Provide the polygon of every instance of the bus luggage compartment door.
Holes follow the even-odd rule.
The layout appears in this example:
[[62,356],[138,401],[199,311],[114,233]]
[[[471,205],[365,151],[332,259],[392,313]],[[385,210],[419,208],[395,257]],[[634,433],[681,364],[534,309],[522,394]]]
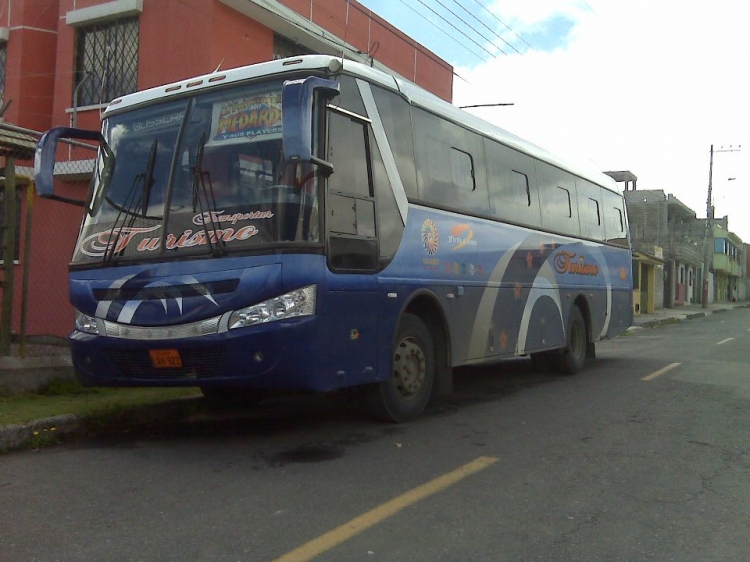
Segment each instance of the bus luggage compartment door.
[[326,300],[326,324],[324,341],[326,348],[324,355],[327,359],[325,363],[326,375],[331,389],[355,385],[373,381],[376,374],[377,320],[377,295],[374,286],[365,290],[340,289],[329,291]]

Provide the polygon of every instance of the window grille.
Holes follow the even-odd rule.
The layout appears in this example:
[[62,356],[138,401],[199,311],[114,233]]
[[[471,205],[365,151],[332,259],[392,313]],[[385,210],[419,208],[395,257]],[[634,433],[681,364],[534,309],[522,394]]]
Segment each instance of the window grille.
[[73,105],[77,107],[104,104],[117,97],[136,91],[137,87],[138,54],[139,36],[139,19],[134,17],[77,28],[75,75],[75,81],[73,95]]
[[275,60],[314,53],[313,51],[291,41],[281,35],[275,34],[274,36],[273,53],[273,59]]

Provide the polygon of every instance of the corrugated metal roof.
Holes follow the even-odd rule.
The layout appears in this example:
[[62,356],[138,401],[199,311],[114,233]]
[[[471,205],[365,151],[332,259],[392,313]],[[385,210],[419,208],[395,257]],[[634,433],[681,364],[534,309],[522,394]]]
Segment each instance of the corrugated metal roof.
[[13,157],[22,160],[28,160],[34,157],[37,144],[37,139],[30,135],[6,129],[0,123],[0,156]]

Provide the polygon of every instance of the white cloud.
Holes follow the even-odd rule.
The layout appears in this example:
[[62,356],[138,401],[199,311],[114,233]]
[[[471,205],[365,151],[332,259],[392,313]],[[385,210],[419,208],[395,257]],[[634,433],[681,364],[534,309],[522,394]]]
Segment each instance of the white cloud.
[[521,36],[556,13],[577,20],[565,45],[550,52],[533,51],[501,57],[472,68],[458,68],[454,85],[454,104],[514,102],[514,107],[482,108],[470,111],[543,147],[582,159],[590,159],[602,170],[630,170],[638,176],[639,189],[662,189],[677,196],[701,217],[705,216],[710,148],[748,143],[741,153],[716,153],[714,161],[714,200],[718,217],[728,213],[730,229],[750,243],[750,80],[746,58],[750,53],[750,33],[745,29],[750,18],[750,4],[737,0],[716,0],[708,4],[645,0],[587,2],[502,2],[491,8]]

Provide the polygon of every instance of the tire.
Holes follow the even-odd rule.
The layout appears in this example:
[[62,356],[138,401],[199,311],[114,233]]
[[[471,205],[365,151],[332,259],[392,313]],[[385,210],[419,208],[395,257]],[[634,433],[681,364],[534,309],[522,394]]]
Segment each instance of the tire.
[[411,314],[404,314],[400,322],[394,342],[392,361],[392,376],[388,379],[370,387],[366,391],[365,402],[368,409],[375,417],[381,420],[399,423],[410,421],[420,416],[430,400],[435,380],[435,356],[433,339],[429,330],[420,318]]
[[579,372],[584,366],[589,346],[588,342],[586,325],[582,314],[578,306],[573,305],[570,310],[567,324],[566,335],[566,346],[558,353],[552,356],[554,370],[560,374],[569,375]]

